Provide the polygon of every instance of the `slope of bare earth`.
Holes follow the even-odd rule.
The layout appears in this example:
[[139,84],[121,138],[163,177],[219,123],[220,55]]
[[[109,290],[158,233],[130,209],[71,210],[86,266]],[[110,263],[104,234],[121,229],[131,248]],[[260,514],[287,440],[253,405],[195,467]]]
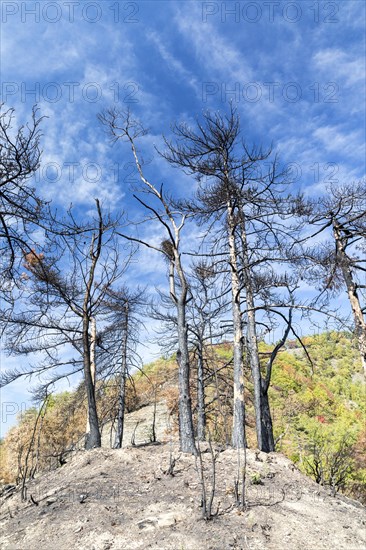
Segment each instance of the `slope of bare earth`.
[[[233,550],[364,550],[366,543],[366,518],[361,504],[342,497],[332,497],[311,480],[301,474],[287,458],[275,453],[267,455],[249,449],[247,453],[247,509],[241,512],[234,507],[234,483],[237,473],[237,453],[233,450],[218,450],[216,466],[216,490],[214,509],[219,505],[219,515],[211,521],[201,520],[201,493],[194,457],[180,454],[176,442],[167,444],[128,447],[121,450],[101,449],[76,452],[66,465],[29,482],[26,502],[21,501],[19,492],[1,501],[1,550],[128,550],[132,549],[185,550]],[[202,455],[208,482],[210,478],[211,454],[203,451]],[[173,475],[166,474],[173,457],[175,461]]]

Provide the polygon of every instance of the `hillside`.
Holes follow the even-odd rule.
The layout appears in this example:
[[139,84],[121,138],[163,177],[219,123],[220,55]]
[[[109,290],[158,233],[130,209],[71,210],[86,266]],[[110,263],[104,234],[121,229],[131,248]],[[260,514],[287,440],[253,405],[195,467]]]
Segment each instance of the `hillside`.
[[[21,502],[19,492],[6,499],[2,498],[0,523],[2,534],[0,548],[7,550],[48,550],[52,548],[86,550],[125,550],[153,548],[161,550],[281,550],[285,548],[289,550],[364,550],[366,542],[366,517],[360,504],[344,497],[331,497],[328,492],[299,472],[292,462],[279,453],[266,454],[248,450],[247,510],[240,511],[234,507],[234,483],[237,473],[237,452],[219,449],[216,465],[216,492],[214,510],[219,506],[219,516],[211,521],[201,520],[201,495],[194,457],[179,454],[176,445],[167,444],[125,448],[121,450],[101,449],[77,452],[62,468],[43,475],[29,483],[27,493],[28,502]],[[210,453],[203,452],[206,479],[210,482]],[[173,456],[176,460],[172,476],[167,472]]]
[[[334,489],[366,503],[365,427],[366,423],[365,386],[356,348],[349,334],[332,332],[304,338],[312,363],[307,359],[303,350],[296,341],[288,341],[286,348],[279,355],[274,366],[270,394],[275,436],[277,440],[276,450],[281,452],[293,461],[301,471],[311,476],[325,486],[335,485]],[[127,415],[123,446],[154,441],[154,428],[158,441],[177,436],[177,366],[175,357],[156,360],[132,376],[127,386],[127,411],[134,414]],[[50,397],[46,411],[39,422],[39,431],[35,432],[33,450],[28,459],[28,471],[45,471],[60,466],[68,455],[65,450],[82,448],[86,417],[84,389],[81,385],[77,392],[66,392]],[[205,352],[207,421],[211,439],[224,446],[230,443],[232,374],[231,369],[232,347],[229,342],[207,347]],[[25,470],[24,464],[37,413],[35,408],[27,411],[17,426],[11,430],[1,445],[0,479],[4,483],[13,483]],[[112,380],[99,388],[99,415],[103,426],[102,445],[108,449],[113,441],[113,420],[116,410],[118,384]],[[246,393],[247,436],[249,447],[256,448],[250,373],[245,372]],[[192,360],[192,399],[195,406],[196,393],[194,357]],[[261,343],[264,362],[269,345]],[[153,427],[154,403],[156,403],[156,425]],[[19,473],[19,459],[23,469]]]
[[[84,388],[51,396],[34,432],[34,426],[39,410],[30,408],[1,444],[2,489],[0,493],[1,526],[3,533],[0,548],[7,550],[47,550],[51,548],[87,550],[124,550],[149,548],[189,550],[265,550],[332,550],[357,550],[366,547],[366,519],[362,505],[366,501],[365,426],[365,387],[356,349],[349,334],[332,332],[304,338],[311,362],[296,341],[289,341],[275,363],[270,396],[278,452],[267,455],[256,451],[250,372],[245,372],[248,452],[246,482],[246,508],[240,511],[235,505],[235,483],[243,472],[243,457],[229,448],[231,417],[231,368],[232,346],[228,341],[205,349],[207,426],[217,456],[213,513],[219,508],[219,514],[211,521],[202,520],[200,472],[194,457],[179,453],[177,422],[177,367],[175,357],[162,358],[144,367],[144,371],[133,374],[127,387],[127,410],[122,450],[112,450],[117,393],[117,385],[113,379],[99,387],[99,412],[102,423],[102,449],[82,451],[85,420]],[[212,481],[212,456],[206,443],[202,443],[203,472],[208,498]],[[21,500],[21,485],[3,485],[26,475],[35,478],[27,481],[25,500]],[[195,362],[192,356],[192,399],[195,406]],[[262,342],[261,351],[264,362],[270,346]],[[26,458],[33,433],[33,448]]]

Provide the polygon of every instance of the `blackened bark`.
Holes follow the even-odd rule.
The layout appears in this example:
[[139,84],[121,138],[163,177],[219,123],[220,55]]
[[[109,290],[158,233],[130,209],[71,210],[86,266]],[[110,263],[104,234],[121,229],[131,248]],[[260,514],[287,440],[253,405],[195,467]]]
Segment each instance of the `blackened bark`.
[[204,367],[203,354],[202,343],[199,343],[198,348],[197,371],[197,437],[199,441],[205,441],[206,419],[205,402],[204,379]]
[[121,368],[120,379],[119,402],[118,412],[117,419],[117,427],[115,437],[114,448],[121,448],[122,446],[124,425],[125,407],[126,384],[127,366],[127,355],[128,333],[129,326],[128,321],[128,304],[126,304],[125,311],[125,324],[123,336],[122,349],[122,355]]
[[95,358],[92,359],[91,352],[91,345],[89,332],[91,319],[90,305],[96,267],[101,253],[102,243],[102,237],[104,229],[103,219],[100,204],[97,198],[96,203],[99,220],[99,226],[97,235],[92,236],[90,248],[90,253],[91,263],[84,296],[82,312],[83,324],[83,333],[82,337],[83,345],[83,362],[88,408],[88,415],[90,428],[90,432],[86,434],[85,445],[86,450],[101,446],[101,437],[98,418],[95,392],[96,380],[92,369],[96,369]]
[[[96,369],[96,356],[95,352],[96,344],[96,321],[95,317],[90,317],[90,328],[91,326],[90,335],[90,367],[92,382],[95,387]],[[86,433],[87,435],[90,431],[89,410],[87,410]]]
[[93,381],[91,367],[90,343],[89,328],[89,318],[83,318],[83,360],[85,381],[88,407],[88,412],[90,431],[86,434],[85,445],[86,450],[101,446],[101,437],[99,428],[99,424],[97,412],[95,393],[95,382]]
[[[278,353],[285,343],[290,332],[292,321],[292,308],[289,312],[289,317],[285,331],[281,340],[276,345],[272,351],[266,367],[266,374],[265,378],[261,377],[261,429],[263,446],[261,450],[265,452],[273,452],[275,449],[275,443],[273,433],[273,427],[268,395],[269,388],[272,374],[272,370],[273,364],[278,354]],[[291,302],[293,305],[293,298],[291,293]]]
[[227,209],[228,239],[231,274],[232,310],[234,334],[233,353],[233,370],[234,386],[233,419],[232,444],[234,448],[243,448],[246,446],[245,432],[245,415],[244,392],[243,359],[242,324],[241,320],[240,299],[240,285],[237,261],[237,252],[235,240],[235,226],[233,208],[229,202]]
[[273,433],[273,428],[272,419],[269,402],[268,393],[262,389],[261,400],[261,426],[262,444],[262,448],[260,449],[264,452],[273,452],[275,449],[275,445]]
[[179,368],[178,376],[179,398],[179,426],[181,451],[188,453],[197,454],[197,450],[195,444],[192,411],[192,406],[189,381],[190,381],[190,368],[188,344],[188,329],[186,321],[185,303],[185,299],[177,301],[177,317],[178,339],[179,348],[177,352],[177,360]]

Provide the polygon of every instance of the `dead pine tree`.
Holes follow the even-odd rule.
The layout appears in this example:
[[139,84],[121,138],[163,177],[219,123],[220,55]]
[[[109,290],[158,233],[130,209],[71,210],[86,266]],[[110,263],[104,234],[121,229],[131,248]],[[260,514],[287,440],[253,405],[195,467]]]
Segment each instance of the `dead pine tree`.
[[[117,397],[117,423],[113,448],[121,448],[123,439],[125,411],[126,407],[126,383],[132,368],[138,368],[141,361],[136,349],[139,342],[140,329],[144,326],[142,318],[145,301],[145,290],[138,288],[132,291],[124,284],[121,288],[109,288],[102,303],[102,310],[105,317],[105,326],[98,336],[98,362],[100,374],[108,379],[112,376],[115,377],[118,386]],[[131,258],[136,251],[132,250],[125,264],[127,268]]]
[[[206,438],[207,410],[206,412],[206,385],[215,375],[215,359],[211,357],[213,344],[221,339],[224,333],[221,327],[221,319],[223,314],[228,308],[227,300],[222,294],[220,274],[216,273],[215,264],[212,260],[202,259],[193,260],[190,272],[189,282],[191,299],[188,308],[188,322],[190,337],[190,345],[192,352],[192,356],[196,363],[197,421],[197,439],[204,442]],[[216,398],[220,402],[220,397],[217,392]]]
[[293,216],[292,199],[281,195],[284,188],[276,159],[270,161],[271,150],[265,151],[257,147],[248,148],[242,140],[240,121],[235,109],[231,108],[227,115],[207,112],[203,114],[203,122],[197,120],[195,129],[185,124],[174,125],[174,140],[165,140],[166,148],[161,154],[168,162],[196,178],[199,183],[195,198],[184,202],[183,207],[193,214],[199,223],[209,223],[209,233],[207,241],[211,238],[211,254],[222,259],[224,254],[230,279],[234,350],[233,367],[234,389],[232,443],[235,448],[245,447],[245,419],[243,361],[244,341],[252,373],[258,447],[267,452],[275,450],[270,423],[265,430],[262,415],[261,365],[259,358],[256,311],[258,306],[255,302],[263,296],[257,292],[257,284],[260,280],[259,273],[266,272],[266,279],[275,278],[274,264],[286,261],[283,249],[290,232],[288,220]]
[[[19,311],[7,312],[0,309],[0,324],[4,323],[5,348],[9,353],[18,355],[40,353],[44,353],[44,360],[30,367],[7,370],[1,374],[1,384],[5,386],[23,375],[49,373],[47,381],[40,383],[39,392],[43,392],[60,380],[77,373],[83,373],[88,410],[89,431],[86,435],[84,446],[88,449],[101,446],[101,439],[96,396],[98,368],[95,364],[96,356],[95,349],[98,336],[94,327],[94,319],[102,324],[103,316],[103,302],[109,289],[120,277],[120,265],[114,232],[117,222],[103,212],[98,200],[96,200],[96,217],[88,227],[76,224],[70,211],[67,218],[68,232],[53,232],[49,236],[55,256],[42,255],[35,252],[24,254],[26,270],[22,306]],[[71,347],[76,354],[65,358],[64,350]]]
[[[109,134],[114,142],[121,140],[129,142],[141,182],[140,195],[134,194],[135,198],[148,214],[147,221],[152,219],[160,223],[165,236],[159,247],[130,235],[121,235],[134,242],[142,244],[163,254],[168,264],[168,276],[170,297],[176,309],[177,321],[177,332],[178,348],[177,352],[179,399],[179,428],[181,451],[196,454],[190,388],[190,364],[186,312],[189,290],[187,280],[183,266],[181,252],[181,234],[186,222],[186,215],[172,208],[171,202],[162,185],[159,187],[153,184],[144,174],[143,163],[139,158],[136,147],[137,139],[147,133],[139,123],[131,119],[130,113],[121,112],[115,109],[111,109],[99,115],[100,120],[107,128]],[[147,199],[141,199],[142,192]]]
[[[239,130],[239,122],[233,111],[229,117],[218,115],[204,114],[204,124],[197,122],[197,131],[193,130],[184,124],[174,125],[175,142],[165,140],[166,150],[160,153],[169,163],[188,172],[197,178],[201,184],[198,193],[196,201],[186,201],[185,206],[189,212],[193,212],[197,217],[206,221],[221,220],[224,226],[224,237],[230,270],[231,286],[231,298],[233,325],[233,368],[234,388],[232,446],[241,448],[246,445],[245,430],[244,383],[243,370],[243,339],[241,305],[241,289],[238,242],[236,235],[237,222],[236,209],[235,182],[233,178],[232,153]],[[203,180],[207,183],[204,187]]]

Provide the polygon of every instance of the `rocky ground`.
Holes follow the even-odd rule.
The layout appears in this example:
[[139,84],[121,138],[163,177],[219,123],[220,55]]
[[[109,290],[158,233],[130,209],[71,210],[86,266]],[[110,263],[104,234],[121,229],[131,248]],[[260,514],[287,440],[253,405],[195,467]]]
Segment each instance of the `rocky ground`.
[[[166,442],[160,445],[133,446],[120,450],[102,449],[76,452],[63,467],[43,475],[27,484],[27,501],[22,502],[19,491],[1,498],[1,549],[14,550],[130,550],[134,549],[185,550],[234,550],[364,550],[366,545],[366,517],[361,505],[344,497],[335,497],[301,474],[291,462],[282,455],[273,453],[268,455],[251,450],[247,451],[247,506],[243,512],[235,507],[234,486],[238,470],[237,453],[233,450],[217,450],[216,473],[216,491],[213,510],[219,509],[218,515],[210,521],[202,520],[201,487],[194,457],[180,454],[175,442]],[[202,453],[205,477],[209,488],[212,470],[212,456],[205,445]]]

